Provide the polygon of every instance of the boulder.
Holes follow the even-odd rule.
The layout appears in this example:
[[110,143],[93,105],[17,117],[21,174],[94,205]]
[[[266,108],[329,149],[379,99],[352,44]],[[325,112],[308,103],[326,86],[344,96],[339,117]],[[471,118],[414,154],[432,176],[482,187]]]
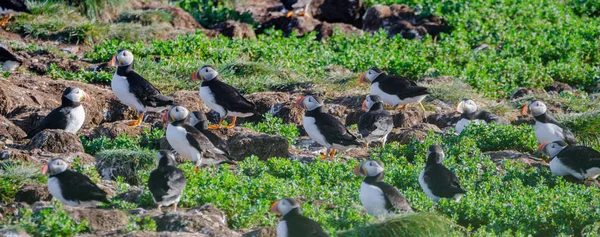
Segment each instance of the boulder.
[[443,132],[436,126],[432,124],[425,123],[421,123],[413,126],[409,128],[394,129],[388,136],[387,142],[397,142],[401,144],[406,144],[410,143],[411,139],[415,138],[422,141],[429,132],[429,131],[433,131],[437,133]]
[[129,219],[128,215],[124,212],[120,210],[110,210],[91,208],[86,208],[84,209],[74,209],[68,210],[70,216],[77,221],[81,221],[85,220],[88,222],[90,231],[92,232],[99,231],[107,232],[120,230],[126,227],[129,223]]
[[290,36],[294,31],[296,36],[303,36],[308,33],[312,32],[315,28],[315,27],[321,23],[317,19],[307,17],[299,16],[293,16],[288,18],[283,15],[277,15],[279,16],[269,18],[266,22],[263,23],[260,27],[256,29],[256,34],[262,34],[266,30],[270,28],[274,28],[282,31],[284,36]]
[[361,15],[364,11],[364,5],[362,0],[312,0],[310,3],[310,10],[312,17],[313,17],[321,21],[331,22],[342,23],[359,26],[361,22]]
[[243,234],[243,237],[277,237],[277,230],[275,227],[267,226],[265,227],[261,227],[257,229],[251,231],[247,233]]
[[226,216],[223,212],[211,204],[206,204],[198,208],[190,209],[185,212],[180,211],[174,212],[153,212],[145,215],[156,221],[157,231],[182,232],[197,232],[205,234],[212,237],[223,236],[238,237],[242,235],[229,229],[227,225]]
[[53,198],[49,192],[47,185],[39,184],[27,184],[20,188],[20,190],[16,193],[15,198],[15,202],[24,202],[31,205],[32,204],[39,201],[49,201]]
[[230,150],[230,156],[234,159],[238,161],[244,160],[247,157],[254,155],[263,160],[274,157],[289,157],[289,145],[287,140],[281,136],[251,133],[232,137],[229,139],[228,143]]
[[151,129],[151,124],[143,123],[139,126],[135,127],[131,127],[127,125],[126,121],[117,121],[119,122],[104,123],[99,126],[93,130],[89,137],[91,139],[99,138],[104,136],[110,139],[114,139],[122,134],[132,137],[136,137],[141,135],[144,133],[144,129]]
[[37,127],[51,110],[50,109],[19,106],[7,115],[10,121],[21,129],[26,133],[28,133]]
[[392,16],[391,7],[380,4],[376,4],[368,8],[363,16],[362,29],[367,32],[375,32],[379,30],[384,24],[384,20]]
[[408,128],[425,121],[425,113],[419,105],[415,105],[411,104],[406,109],[395,112],[396,113],[392,112],[394,127],[404,128]]
[[357,28],[352,25],[343,23],[334,23],[322,22],[322,23],[318,25],[315,27],[315,31],[317,31],[317,40],[327,39],[328,38],[332,36],[333,36],[337,29],[340,33],[347,35],[362,35],[363,31]]
[[207,108],[201,99],[198,93],[198,91],[178,91],[172,94],[168,95],[173,98],[177,105],[180,105],[185,107],[190,111],[200,111],[207,112],[211,109]]
[[527,154],[512,150],[505,150],[503,151],[495,151],[485,152],[481,155],[489,156],[492,161],[497,165],[501,164],[507,160],[511,160],[522,163],[526,164],[527,167],[545,168],[549,167],[547,163],[542,159]]
[[367,32],[375,32],[383,28],[388,34],[389,37],[393,37],[398,34],[407,39],[420,39],[426,34],[436,37],[443,32],[447,33],[451,30],[446,21],[439,17],[432,15],[420,18],[413,9],[403,4],[394,4],[387,6],[377,4],[367,9],[363,18],[363,22],[362,29]]
[[56,129],[48,129],[39,133],[32,138],[26,146],[26,149],[31,150],[36,149],[40,149],[44,151],[55,153],[83,153],[84,149],[80,139],[77,135],[60,130]]
[[256,36],[252,26],[246,23],[230,20],[225,21],[227,22],[223,22],[215,26],[215,30],[226,36],[230,38],[247,39],[256,39]]
[[554,91],[558,93],[560,93],[564,91],[567,92],[573,93],[574,91],[572,87],[569,84],[561,82],[554,81],[551,85],[544,87],[545,91],[547,92]]
[[14,141],[18,141],[26,137],[27,135],[22,129],[14,124],[4,116],[0,115],[0,140],[2,140],[9,139]]

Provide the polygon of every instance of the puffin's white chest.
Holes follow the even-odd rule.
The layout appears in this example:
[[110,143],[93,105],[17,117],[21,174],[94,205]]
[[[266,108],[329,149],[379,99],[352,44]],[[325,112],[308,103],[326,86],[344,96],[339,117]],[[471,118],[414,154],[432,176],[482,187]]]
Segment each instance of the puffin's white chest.
[[374,82],[370,87],[370,94],[380,96],[383,102],[395,106],[399,105],[401,101],[398,96],[392,94],[388,94],[383,91],[379,88],[379,82]]
[[462,119],[458,121],[455,127],[455,129],[457,133],[461,133],[465,128],[467,126],[472,123],[474,124],[478,124],[482,123],[483,124],[488,124],[483,120],[476,119],[474,120],[470,120],[463,118]]
[[560,159],[555,157],[550,161],[549,165],[550,169],[555,175],[559,176],[563,176],[568,175],[570,174],[579,179],[583,178],[580,173],[575,171],[568,167],[564,165]]
[[422,189],[425,193],[427,196],[431,198],[433,202],[438,202],[441,198],[433,194],[432,190],[430,189],[424,179],[425,169],[420,173],[418,180],[419,183]]
[[373,216],[389,215],[390,213],[386,208],[386,203],[384,195],[382,190],[376,186],[372,185],[362,182],[359,197],[363,206],[368,213]]
[[563,129],[560,127],[554,124],[550,123],[544,123],[536,121],[534,128],[534,133],[538,142],[538,143],[551,142],[560,140],[564,140]]
[[278,223],[277,228],[277,236],[280,237],[288,237],[288,229],[287,224],[285,220],[282,220]]
[[324,136],[318,128],[314,117],[307,116],[303,116],[303,126],[309,137],[319,144],[328,148],[331,148],[331,144],[329,144],[326,140]]
[[202,159],[200,152],[190,145],[189,141],[187,139],[187,131],[182,127],[169,124],[166,131],[166,136],[167,140],[174,150],[183,157],[193,162],[198,165],[201,163]]
[[144,107],[130,90],[130,85],[126,78],[118,75],[115,73],[113,76],[111,83],[111,87],[114,94],[118,97],[121,102],[130,107],[136,108],[139,112],[144,111]]
[[50,177],[49,179],[48,177],[48,187],[49,191],[52,196],[60,201],[65,205],[75,207],[92,207],[96,206],[97,202],[98,201],[88,201],[82,202],[75,200],[66,200],[63,196],[62,191],[58,178],[54,177]]
[[68,118],[67,124],[65,128],[65,131],[71,133],[76,134],[77,132],[82,126],[85,120],[85,111],[82,105],[79,105],[71,110],[69,115]]
[[226,110],[220,105],[218,104],[217,103],[213,93],[208,86],[201,86],[199,90],[199,94],[202,100],[207,106],[213,110],[214,110],[219,113],[221,118],[224,118],[227,114]]

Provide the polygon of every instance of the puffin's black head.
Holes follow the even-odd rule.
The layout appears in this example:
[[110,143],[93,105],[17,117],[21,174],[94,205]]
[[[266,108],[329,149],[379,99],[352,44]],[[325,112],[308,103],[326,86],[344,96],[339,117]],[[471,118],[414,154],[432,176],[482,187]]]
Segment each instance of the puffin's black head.
[[192,80],[198,80],[198,78],[199,78],[204,81],[210,81],[217,78],[218,77],[218,73],[216,69],[213,66],[209,65],[204,65],[204,66],[194,72],[192,76]]
[[59,158],[57,158],[50,160],[42,169],[42,174],[46,174],[47,173],[50,175],[54,175],[59,174],[67,170],[69,166],[67,162]]
[[382,162],[378,160],[368,160],[356,166],[354,170],[354,174],[361,176],[373,177],[378,175],[384,171],[384,167],[383,162]]
[[569,145],[565,142],[566,141],[559,140],[561,141],[556,141],[549,143],[543,143],[538,147],[538,151],[548,156],[549,157],[554,157],[559,153],[565,148]]
[[444,158],[445,156],[444,152],[441,146],[436,144],[432,144],[434,145],[430,145],[427,151],[427,163],[430,164],[436,163],[440,164]]
[[471,114],[477,111],[478,108],[476,104],[473,100],[465,98],[459,102],[456,108],[457,111],[462,114],[462,113]]
[[322,107],[322,105],[323,105],[321,101],[312,96],[303,96],[305,97],[300,97],[300,98],[296,100],[296,105],[308,111],[312,111],[318,108]]
[[173,122],[182,121],[188,118],[189,114],[189,112],[185,107],[176,105],[174,106],[173,106],[169,109],[163,114],[163,122],[165,123],[169,123]]
[[91,100],[91,99],[89,95],[79,88],[75,87],[68,87],[63,90],[63,91],[61,99],[62,101],[62,105],[77,105],[81,103],[88,102]]
[[132,65],[134,60],[133,54],[129,51],[125,49],[119,49],[113,57],[109,63],[109,66],[115,66],[115,65],[120,67]]
[[192,111],[190,114],[190,125],[191,125],[198,128],[198,124],[202,124],[199,127],[205,130],[209,129],[208,128],[208,120],[205,114],[201,111]]
[[300,203],[294,199],[290,198],[285,198],[275,202],[271,205],[270,212],[274,213],[278,215],[284,216],[294,209],[297,209],[300,213]]
[[365,99],[362,104],[362,109],[366,111],[370,111],[373,106],[374,105],[378,103],[384,104],[383,103],[381,97],[377,95],[368,95]]
[[534,116],[539,116],[545,114],[547,111],[547,107],[544,102],[538,100],[534,100],[536,101],[533,101],[529,104],[526,105],[522,108],[521,113],[522,115],[526,115],[529,113],[533,115]]
[[166,150],[160,150],[158,153],[158,166],[175,166],[175,158],[174,154],[170,151]]
[[376,67],[373,67],[366,72],[360,75],[359,81],[360,83],[371,82],[377,78],[377,77],[383,73],[383,71]]

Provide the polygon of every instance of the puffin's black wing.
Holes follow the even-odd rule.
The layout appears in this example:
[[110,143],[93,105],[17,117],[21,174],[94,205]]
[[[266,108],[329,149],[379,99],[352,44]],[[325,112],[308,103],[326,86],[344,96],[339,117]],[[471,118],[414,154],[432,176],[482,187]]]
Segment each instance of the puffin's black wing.
[[255,104],[249,101],[241,95],[237,89],[219,80],[214,80],[207,83],[214,96],[217,104],[221,105],[224,108],[228,111],[231,111],[245,113],[257,113],[255,108]]
[[219,149],[223,151],[227,155],[229,155],[229,148],[226,141],[225,141],[211,131],[209,130],[201,130],[200,132],[207,137],[214,146]]
[[20,59],[7,48],[3,45],[0,44],[0,61],[11,61],[22,62]]
[[444,166],[439,164],[435,164],[428,167],[424,175],[424,180],[431,191],[435,195],[439,197],[450,198],[454,197],[457,193],[466,193],[466,191],[461,188],[459,181],[455,174],[448,169]]
[[181,170],[175,167],[171,166],[164,166],[156,169],[151,172],[148,181],[148,186],[150,191],[156,200],[162,200],[166,196],[174,196],[182,193],[185,187],[186,182],[186,178]]
[[332,144],[334,143],[344,145],[360,145],[360,142],[358,142],[356,137],[352,134],[343,126],[341,122],[331,115],[326,113],[318,113],[315,118],[315,123],[317,127],[328,143]]
[[25,12],[31,14],[31,12],[25,4],[24,0],[3,0],[1,1],[0,2],[0,8],[8,9],[12,10],[16,12]]
[[42,121],[38,126],[29,132],[27,138],[31,138],[40,132],[46,129],[65,129],[70,115],[70,108],[61,106],[51,111]]
[[381,75],[379,76],[384,78],[382,78],[378,80],[380,89],[384,92],[388,94],[396,94],[396,95],[401,91],[402,91],[411,86],[415,83],[410,80],[405,78],[390,76],[391,75]]
[[484,120],[487,123],[497,123],[502,124],[503,122],[503,120],[498,116],[490,112],[486,111],[479,111],[478,113],[477,111],[476,119]]
[[569,145],[572,146],[577,144],[576,138],[575,137],[573,133],[566,127],[557,121],[555,117],[547,113],[545,113],[540,122],[549,123],[553,124],[561,128],[563,134],[565,138],[565,142]]
[[556,155],[564,165],[578,171],[583,172],[590,168],[596,167],[600,168],[600,153],[592,148],[584,146],[568,146]]
[[377,182],[373,184],[381,189],[384,197],[386,201],[386,209],[392,211],[407,212],[411,212],[413,211],[411,206],[407,199],[402,195],[398,189],[386,183],[382,182]]
[[380,135],[382,136],[389,133],[393,128],[393,118],[384,111],[382,112],[367,112],[361,116],[358,125],[358,129],[363,138],[368,136],[369,134],[373,133],[376,135]]
[[329,236],[325,233],[320,224],[309,218],[301,215],[296,215],[292,217],[283,219],[287,222],[286,223],[288,228],[288,237],[308,237],[306,236],[315,237],[325,237]]
[[109,203],[106,192],[101,189],[86,176],[80,173],[75,172],[70,170],[67,170],[55,176],[58,179],[63,196],[66,200],[81,201],[98,201],[106,203]]
[[154,87],[153,85],[133,70],[129,70],[125,75],[129,84],[130,90],[143,105],[153,107],[161,107],[166,106],[173,105],[174,102],[172,98],[162,95],[161,95],[159,90]]
[[215,147],[206,136],[192,126],[187,124],[180,125],[186,130],[186,138],[190,144],[192,146],[205,156],[210,157],[215,157],[220,155],[227,159],[227,153]]

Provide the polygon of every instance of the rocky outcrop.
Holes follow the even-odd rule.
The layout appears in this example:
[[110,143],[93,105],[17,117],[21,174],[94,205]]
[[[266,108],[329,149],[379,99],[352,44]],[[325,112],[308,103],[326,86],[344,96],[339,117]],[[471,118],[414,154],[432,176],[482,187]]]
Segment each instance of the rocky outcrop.
[[227,20],[226,22],[221,23],[217,25],[214,29],[221,33],[221,34],[230,38],[247,39],[255,39],[256,37],[254,30],[250,24],[235,21],[231,20]]
[[81,221],[86,220],[89,225],[89,229],[91,232],[100,231],[104,232],[115,231],[119,230],[124,229],[129,222],[129,217],[125,212],[118,210],[110,210],[91,208],[86,208],[84,209],[76,209],[68,210],[70,216],[77,221]]
[[261,227],[259,228],[244,234],[243,233],[243,237],[277,237],[277,229],[274,227],[266,226],[268,227]]
[[49,201],[53,198],[49,192],[47,185],[39,184],[29,184],[24,186],[15,194],[15,202],[24,202],[31,205],[32,204],[39,201]]
[[422,141],[429,132],[432,131],[438,133],[442,132],[437,126],[430,124],[425,123],[421,123],[413,126],[409,128],[394,129],[388,136],[387,142],[397,142],[401,144],[406,144],[410,143],[411,139],[416,139]]
[[189,210],[185,212],[177,211],[179,212],[166,212],[164,213],[154,212],[144,215],[148,216],[156,222],[157,231],[182,232],[197,232],[205,234],[212,237],[223,236],[238,237],[242,235],[229,229],[227,225],[226,214],[211,204],[206,204],[201,207]]
[[250,133],[232,137],[228,143],[230,150],[230,156],[234,159],[240,161],[252,155],[254,155],[263,160],[274,157],[289,157],[289,145],[286,139],[280,136]]
[[62,130],[54,129],[49,129],[41,132],[34,136],[27,145],[26,148],[30,150],[37,149],[53,153],[83,153],[84,151],[81,141],[75,134],[69,133]]
[[392,112],[394,127],[401,128],[408,128],[420,123],[422,123],[425,119],[425,112],[421,109],[419,105],[415,105],[411,104],[405,109],[396,112]]
[[115,122],[109,123],[104,123],[99,126],[95,128],[89,136],[92,139],[99,138],[104,136],[110,139],[114,139],[122,134],[132,137],[136,137],[141,135],[144,133],[144,129],[151,129],[151,125],[147,123],[143,123],[139,126],[135,127],[131,127],[127,125],[126,121],[119,121]]
[[315,31],[317,31],[317,40],[321,40],[326,39],[332,36],[336,33],[336,30],[345,35],[362,35],[363,31],[357,28],[352,25],[343,23],[334,23],[322,22],[322,23],[318,25],[315,27]]
[[[282,118],[284,123],[299,123],[302,121],[302,117],[303,113],[302,109],[295,105],[295,101],[297,96],[293,94],[280,92],[261,92],[247,95],[247,99],[251,101],[256,105],[257,111],[261,114],[265,114],[269,113],[277,117]],[[240,119],[241,122],[245,121],[250,122],[257,121],[263,118],[259,116],[255,116],[247,119]]]
[[14,124],[9,120],[3,116],[1,114],[0,116],[0,141],[8,139],[15,141],[18,141],[26,137],[27,134],[19,127]]
[[418,17],[414,10],[403,4],[393,4],[389,6],[378,4],[367,9],[363,17],[363,22],[362,29],[367,32],[375,32],[383,28],[388,34],[388,36],[392,37],[399,34],[404,38],[411,39],[421,39],[427,34],[436,37],[443,32],[447,33],[451,30],[446,22],[442,18],[435,16],[429,16],[422,18]]
[[484,156],[489,156],[492,161],[498,165],[501,164],[507,160],[511,160],[522,163],[526,164],[527,167],[534,167],[539,168],[543,167],[547,168],[548,164],[542,159],[527,154],[512,150],[505,150],[503,151],[492,151],[483,153]]
[[364,5],[362,0],[312,0],[310,6],[310,10],[312,17],[324,22],[343,23],[358,26],[360,26],[361,22],[361,16],[364,11]]

